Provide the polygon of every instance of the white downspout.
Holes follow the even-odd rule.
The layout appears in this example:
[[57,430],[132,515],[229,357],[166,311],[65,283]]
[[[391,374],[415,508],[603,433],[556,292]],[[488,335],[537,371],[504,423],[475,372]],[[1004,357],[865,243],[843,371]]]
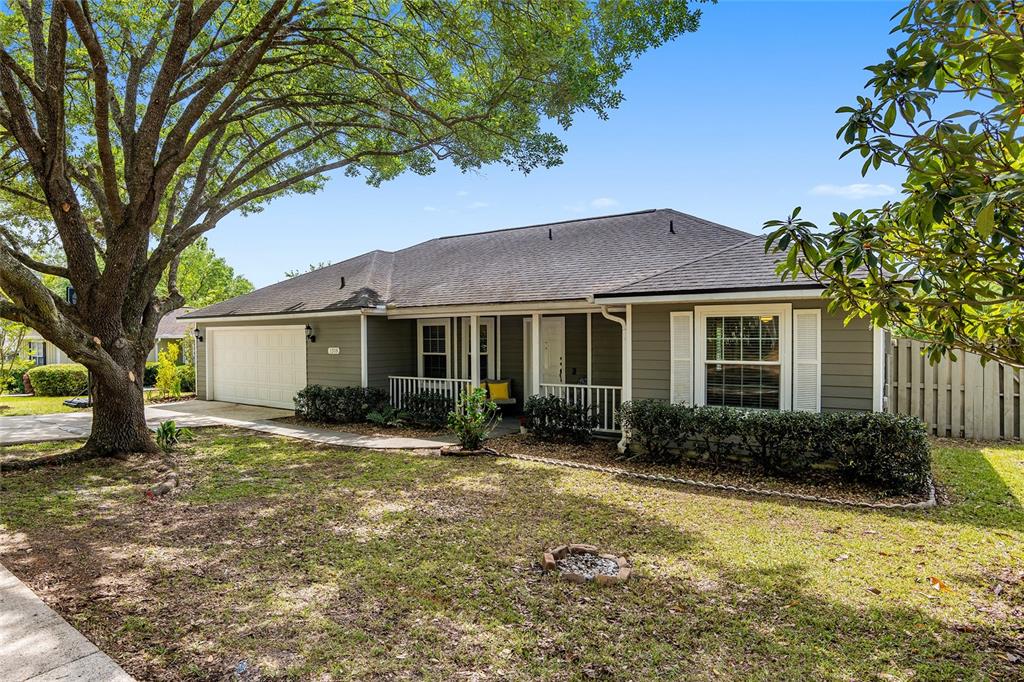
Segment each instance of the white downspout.
[[[625,319],[614,316],[608,310],[608,305],[601,305],[601,313],[603,317],[620,325],[622,329],[622,388],[621,399],[623,403],[632,399],[632,374],[631,367],[632,363],[631,340],[631,306],[627,306]],[[617,446],[619,452],[624,454],[629,440],[628,433],[623,429],[621,438]]]

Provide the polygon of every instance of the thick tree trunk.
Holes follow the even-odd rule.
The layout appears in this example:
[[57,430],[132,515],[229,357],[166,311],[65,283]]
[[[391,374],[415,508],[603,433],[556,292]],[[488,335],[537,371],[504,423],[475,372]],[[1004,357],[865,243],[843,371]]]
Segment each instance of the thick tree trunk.
[[142,382],[144,362],[139,362],[134,369],[110,372],[93,372],[93,419],[91,433],[83,449],[91,455],[104,456],[156,452],[157,448],[145,421]]

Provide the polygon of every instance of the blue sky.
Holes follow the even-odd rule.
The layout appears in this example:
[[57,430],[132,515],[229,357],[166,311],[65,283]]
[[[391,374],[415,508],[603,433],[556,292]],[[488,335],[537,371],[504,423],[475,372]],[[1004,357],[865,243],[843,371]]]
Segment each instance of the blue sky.
[[667,206],[757,234],[766,219],[782,217],[799,204],[806,215],[824,224],[832,212],[878,203],[898,191],[901,175],[885,168],[861,178],[859,156],[838,160],[844,147],[833,137],[842,120],[834,109],[854,102],[868,76],[863,67],[884,60],[885,49],[896,42],[889,19],[902,5],[891,2],[726,2],[705,6],[701,29],[641,57],[620,85],[626,100],[605,122],[586,115],[562,136],[569,149],[562,166],[524,176],[496,165],[468,175],[443,165],[432,176],[407,175],[375,189],[360,180],[336,176],[320,194],[283,198],[255,216],[229,216],[209,235],[212,247],[259,287],[282,279],[284,271],[322,261],[336,262],[375,248],[398,249],[436,236]]

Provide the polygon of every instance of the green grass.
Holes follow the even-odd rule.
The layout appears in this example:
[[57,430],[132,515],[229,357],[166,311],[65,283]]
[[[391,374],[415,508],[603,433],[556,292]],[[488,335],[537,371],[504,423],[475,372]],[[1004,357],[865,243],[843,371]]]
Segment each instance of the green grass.
[[[968,447],[945,441],[936,444],[935,471],[949,504],[931,511],[883,512],[705,493],[693,489],[620,480],[602,474],[501,459],[446,459],[402,453],[351,452],[229,430],[206,430],[181,455],[182,490],[171,497],[149,502],[141,493],[159,477],[150,464],[105,461],[4,477],[0,543],[6,565],[44,593],[57,610],[139,678],[200,679],[227,677],[241,660],[267,678],[550,679],[1020,679],[1024,604],[1024,447]],[[573,585],[534,570],[543,548],[569,541],[589,542],[632,557],[638,575],[624,586]],[[936,591],[932,576],[948,587]]]
[[63,405],[63,401],[70,397],[39,397],[35,396],[25,397],[16,397],[0,395],[0,417],[50,414],[82,411],[78,409]]

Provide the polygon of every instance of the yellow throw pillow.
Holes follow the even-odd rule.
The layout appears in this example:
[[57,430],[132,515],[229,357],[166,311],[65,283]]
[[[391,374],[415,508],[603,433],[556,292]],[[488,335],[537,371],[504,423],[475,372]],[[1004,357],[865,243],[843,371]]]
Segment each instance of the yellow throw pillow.
[[488,385],[491,400],[505,400],[509,399],[509,381],[495,381],[487,383]]

